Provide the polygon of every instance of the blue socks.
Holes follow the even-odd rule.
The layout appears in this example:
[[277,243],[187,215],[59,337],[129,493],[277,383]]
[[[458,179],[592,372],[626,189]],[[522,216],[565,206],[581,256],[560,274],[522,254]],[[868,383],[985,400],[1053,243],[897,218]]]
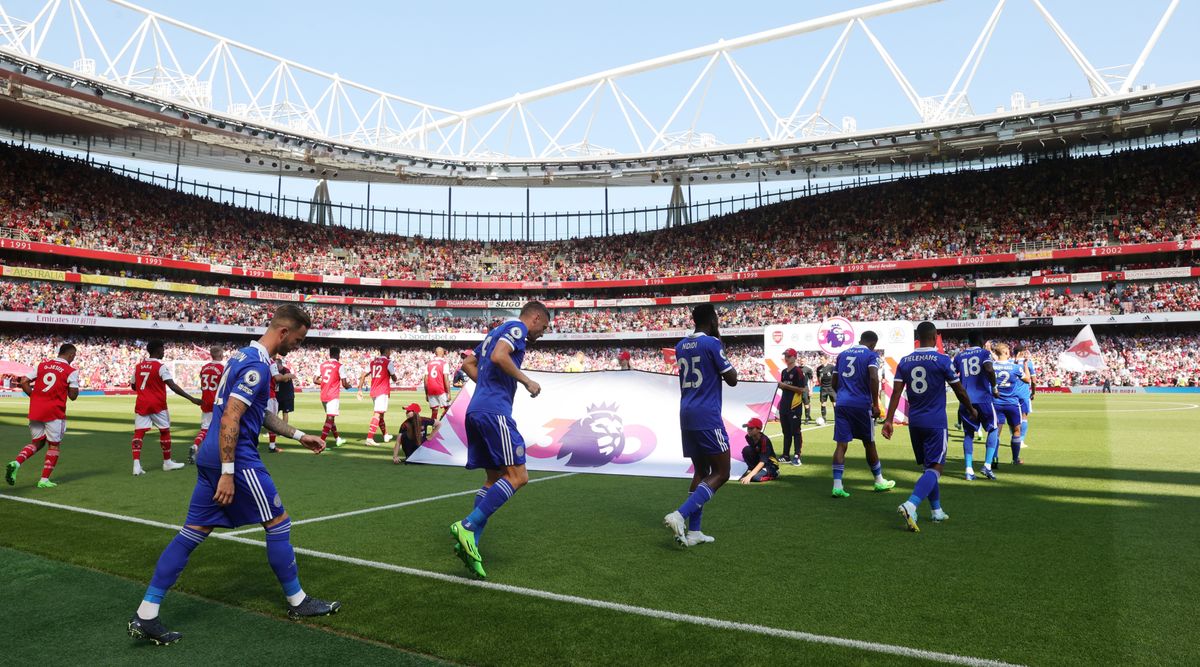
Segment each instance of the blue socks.
[[290,519],[285,519],[280,523],[266,529],[266,540],[267,558],[270,565],[281,585],[286,596],[293,596],[302,591],[298,578],[298,571],[293,548],[290,542]]
[[877,461],[874,465],[870,465],[870,469],[872,474],[878,479],[882,476],[882,461]]
[[930,497],[932,502],[931,494],[936,492],[938,485],[939,474],[931,468],[927,468],[917,482],[913,492],[907,501],[918,506],[925,498]]
[[845,464],[833,464],[832,466],[833,478],[835,481],[842,480],[844,473]]
[[487,490],[486,495],[479,499],[474,510],[461,522],[468,531],[477,532],[484,528],[490,516],[512,497],[515,491],[505,478],[501,478]]
[[985,463],[988,467],[997,460],[997,455],[999,443],[999,430],[995,429],[987,433],[986,446]]
[[174,585],[187,564],[191,552],[206,539],[207,533],[183,527],[164,550],[157,563],[153,577],[144,597],[144,601],[156,604],[161,603],[168,589]]
[[[701,530],[703,507],[700,507],[688,517],[688,531],[697,532]],[[694,492],[689,494],[689,498],[690,500]]]
[[1026,437],[1029,426],[1028,420],[1022,419],[1020,426],[1020,430],[1021,440],[1023,441]]
[[1013,462],[1015,463],[1019,460],[1019,456],[1022,445],[1022,437],[1018,436],[1014,436],[1011,441],[1011,447]]
[[973,468],[973,457],[975,433],[973,432],[968,433],[964,431],[963,447],[965,463],[965,467],[969,469]]
[[676,510],[682,515],[689,518],[698,511],[700,511],[704,504],[712,498],[714,493],[705,483],[701,482],[697,487],[694,492],[689,495],[688,499]]
[[[476,492],[473,506],[476,510],[480,506],[490,489],[488,486],[484,486]],[[477,545],[481,537],[484,527],[479,525],[474,532]]]
[[928,499],[933,510],[937,510],[941,508],[940,501],[940,486],[935,481],[935,484],[930,492],[929,491]]

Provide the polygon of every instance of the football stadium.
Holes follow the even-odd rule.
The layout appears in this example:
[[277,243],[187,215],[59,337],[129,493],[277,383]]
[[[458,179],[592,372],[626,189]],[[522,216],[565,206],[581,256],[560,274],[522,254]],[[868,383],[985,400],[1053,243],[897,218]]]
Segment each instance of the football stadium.
[[1200,429],[1200,67],[1193,48],[1200,8],[1177,0],[1081,3],[1058,0],[835,0],[754,7],[559,6],[546,3],[432,8],[386,3],[133,4],[124,0],[0,0],[0,575],[4,664],[694,665],[1200,665],[1200,633],[1191,610],[1200,595],[1200,464],[1192,459]]

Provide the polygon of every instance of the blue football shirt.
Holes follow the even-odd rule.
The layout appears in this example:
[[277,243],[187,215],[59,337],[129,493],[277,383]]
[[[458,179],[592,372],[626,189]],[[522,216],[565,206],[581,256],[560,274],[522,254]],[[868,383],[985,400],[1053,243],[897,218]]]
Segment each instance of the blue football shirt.
[[999,397],[995,399],[996,405],[1018,405],[1020,396],[1018,384],[1023,384],[1023,378],[1022,363],[1011,360],[997,361],[993,364],[996,374]]
[[732,369],[732,364],[727,360],[720,340],[696,331],[675,345],[676,358],[679,365],[679,376],[681,392],[680,407],[680,425],[682,430],[705,430],[723,427],[722,412],[722,374]]
[[239,430],[235,453],[235,464],[237,468],[250,468],[265,469],[258,452],[257,446],[265,415],[269,397],[270,371],[271,362],[266,349],[256,341],[232,354],[227,362],[216,391],[212,413],[212,424],[196,455],[196,465],[203,467],[219,469],[221,465],[219,435],[223,413],[231,400],[238,400],[247,405],[240,421]]
[[957,354],[954,358],[954,367],[959,376],[972,404],[979,405],[991,404],[993,400],[992,387],[984,372],[987,366],[994,366],[993,359],[989,351],[980,347],[969,347]]
[[945,429],[949,426],[946,415],[946,390],[948,385],[961,382],[949,356],[938,352],[933,348],[918,348],[900,361],[895,378],[904,382],[906,395],[909,403],[908,410],[909,425],[913,427]]
[[1034,370],[1032,361],[1028,360],[1019,360],[1015,362],[1022,368],[1022,375],[1016,385],[1017,394],[1020,398],[1029,399],[1031,395],[1031,391],[1030,384]]
[[478,365],[478,371],[475,391],[467,410],[467,414],[482,413],[511,416],[514,396],[517,388],[517,380],[492,363],[490,358],[497,345],[506,345],[510,347],[510,356],[517,368],[521,367],[526,349],[528,330],[524,323],[514,318],[503,323],[491,331],[474,350]]
[[839,386],[836,397],[837,405],[847,407],[868,408],[872,406],[874,401],[869,385],[869,369],[873,367],[879,370],[880,360],[875,351],[861,344],[856,344],[838,354],[836,362],[836,371],[839,377]]

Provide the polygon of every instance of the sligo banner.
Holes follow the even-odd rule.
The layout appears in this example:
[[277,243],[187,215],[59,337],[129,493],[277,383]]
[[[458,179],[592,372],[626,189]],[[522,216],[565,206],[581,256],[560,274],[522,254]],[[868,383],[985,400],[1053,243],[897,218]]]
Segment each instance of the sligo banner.
[[[579,373],[526,372],[543,387],[537,399],[518,387],[512,415],[526,444],[527,467],[531,470],[580,472],[657,477],[691,477],[691,461],[683,457],[678,418],[679,404],[679,377],[640,371],[603,371]],[[740,451],[746,444],[743,424],[753,417],[764,418],[774,394],[774,383],[740,381],[736,387],[723,387],[723,422],[729,436],[733,479],[746,470]],[[475,384],[469,382],[454,400],[439,432],[430,439],[409,458],[410,462],[462,466],[467,462],[465,416]]]

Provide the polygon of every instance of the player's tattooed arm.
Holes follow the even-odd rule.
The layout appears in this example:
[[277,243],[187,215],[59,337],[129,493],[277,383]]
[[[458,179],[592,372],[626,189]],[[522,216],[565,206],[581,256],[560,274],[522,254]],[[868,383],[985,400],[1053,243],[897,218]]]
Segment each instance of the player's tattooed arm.
[[220,448],[220,459],[222,463],[234,463],[237,442],[240,430],[241,419],[246,409],[246,405],[242,400],[233,399],[227,401],[221,420],[218,440]]
[[264,416],[264,425],[270,432],[299,441],[303,446],[317,454],[321,453],[325,448],[324,440],[320,436],[305,434],[299,429],[288,424],[276,414],[267,412]]
[[286,422],[276,414],[267,412],[264,417],[264,426],[271,432],[289,438],[295,438],[295,434],[300,431]]

